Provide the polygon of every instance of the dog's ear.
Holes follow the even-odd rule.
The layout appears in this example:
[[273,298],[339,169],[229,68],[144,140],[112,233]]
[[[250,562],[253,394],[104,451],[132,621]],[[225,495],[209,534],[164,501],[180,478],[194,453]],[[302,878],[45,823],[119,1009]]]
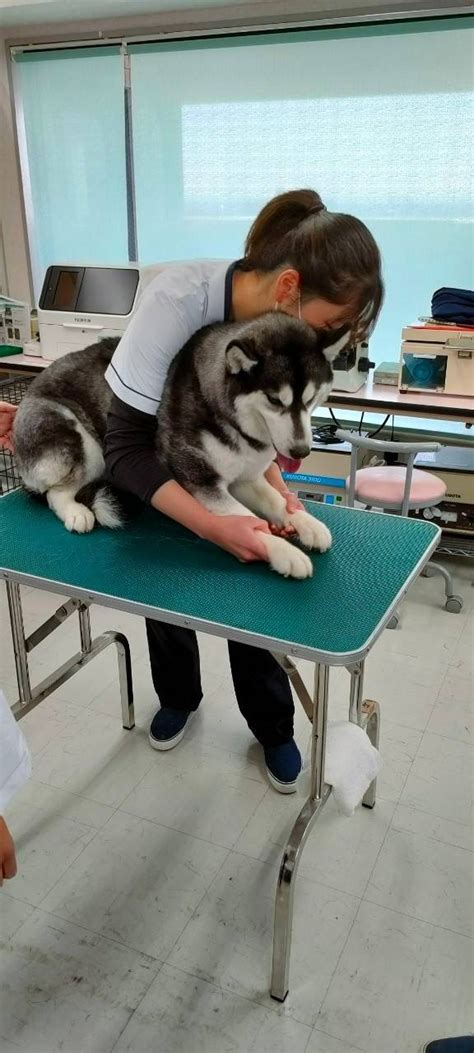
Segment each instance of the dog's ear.
[[339,354],[348,346],[350,338],[350,328],[344,327],[344,328],[331,331],[324,334],[319,346],[319,348],[329,363],[332,364]]
[[241,338],[243,339],[234,340],[229,343],[226,349],[226,365],[228,372],[235,375],[243,371],[249,373],[255,366],[258,360],[258,356],[255,346],[254,341],[248,338]]

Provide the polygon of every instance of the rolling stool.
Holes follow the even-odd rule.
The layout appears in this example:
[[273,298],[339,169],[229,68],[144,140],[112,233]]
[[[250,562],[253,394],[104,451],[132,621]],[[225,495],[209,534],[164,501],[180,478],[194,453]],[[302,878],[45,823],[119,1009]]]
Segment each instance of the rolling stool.
[[[410,510],[429,508],[441,503],[446,491],[446,485],[440,478],[428,472],[414,468],[414,461],[417,454],[423,452],[438,452],[442,445],[435,442],[406,443],[373,439],[339,429],[335,435],[351,445],[350,475],[346,481],[348,507],[353,507],[355,500],[365,505],[367,509],[380,508],[406,516]],[[452,613],[459,613],[463,606],[463,598],[455,593],[451,575],[445,567],[429,560],[424,570],[423,576],[441,575],[444,580],[446,598],[445,610]],[[359,448],[381,454],[389,451],[408,455],[406,465],[385,465],[368,467],[357,470],[357,457]],[[399,614],[395,612],[387,627],[396,628],[399,622]]]

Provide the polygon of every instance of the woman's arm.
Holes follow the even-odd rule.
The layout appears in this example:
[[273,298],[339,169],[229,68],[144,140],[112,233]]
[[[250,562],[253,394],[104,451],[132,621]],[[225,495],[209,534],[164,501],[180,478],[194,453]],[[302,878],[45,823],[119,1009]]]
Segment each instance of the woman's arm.
[[114,394],[108,416],[104,448],[104,455],[108,479],[120,488],[132,493],[146,503],[151,503],[152,497],[161,486],[172,478],[168,471],[160,464],[156,450],[156,441],[157,419],[155,413],[146,413],[127,404]]
[[304,506],[295,493],[291,492],[287,487],[283,478],[279,466],[275,460],[270,466],[265,473],[265,477],[270,484],[284,497],[286,504],[287,512],[290,514],[299,510],[303,510]]
[[114,395],[109,417],[105,447],[105,457],[108,476],[115,483],[201,536],[219,545],[240,559],[267,559],[267,553],[261,539],[261,531],[269,531],[268,524],[251,516],[218,517],[208,512],[173,480],[160,463],[156,448],[156,414],[171,361],[188,339],[203,324],[203,304],[201,293],[196,293],[195,284],[183,275],[183,288],[176,291],[176,270],[168,269],[147,290],[114,355],[106,376]]
[[260,536],[262,532],[269,533],[270,529],[267,522],[254,516],[218,516],[207,511],[193,496],[188,493],[175,481],[171,480],[162,485],[153,497],[151,503],[154,508],[180,523],[201,537],[214,543],[244,562],[260,560],[268,561],[268,552]]
[[220,517],[209,512],[177,483],[160,463],[155,448],[157,422],[154,415],[144,413],[122,402],[118,397],[114,395],[109,415],[105,445],[105,461],[109,480],[120,488],[133,493],[143,501],[200,536],[215,543],[241,560],[268,560],[267,552],[259,534],[270,530],[267,523],[255,517],[224,516]]

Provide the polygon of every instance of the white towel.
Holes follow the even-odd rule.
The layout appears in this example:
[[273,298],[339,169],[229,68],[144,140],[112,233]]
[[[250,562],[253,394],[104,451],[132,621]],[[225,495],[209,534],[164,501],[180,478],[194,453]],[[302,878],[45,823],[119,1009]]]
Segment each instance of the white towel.
[[[339,809],[344,815],[351,816],[361,801],[370,784],[378,774],[382,766],[382,760],[379,752],[371,743],[365,731],[351,721],[328,722],[326,741],[325,782],[332,785],[334,798]],[[310,776],[311,740],[310,738],[306,761],[300,777],[299,791],[305,793],[309,793]]]
[[28,747],[20,727],[14,717],[2,691],[0,689],[0,815],[2,815],[5,807],[14,793],[24,785],[31,773],[31,761]]

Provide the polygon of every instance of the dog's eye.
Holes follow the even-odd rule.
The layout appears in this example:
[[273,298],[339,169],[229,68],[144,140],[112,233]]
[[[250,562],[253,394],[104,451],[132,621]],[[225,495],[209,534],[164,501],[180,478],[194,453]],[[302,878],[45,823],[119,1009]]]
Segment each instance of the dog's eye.
[[280,398],[276,396],[272,396],[268,394],[267,393],[267,398],[270,404],[275,407],[282,408],[283,404]]

